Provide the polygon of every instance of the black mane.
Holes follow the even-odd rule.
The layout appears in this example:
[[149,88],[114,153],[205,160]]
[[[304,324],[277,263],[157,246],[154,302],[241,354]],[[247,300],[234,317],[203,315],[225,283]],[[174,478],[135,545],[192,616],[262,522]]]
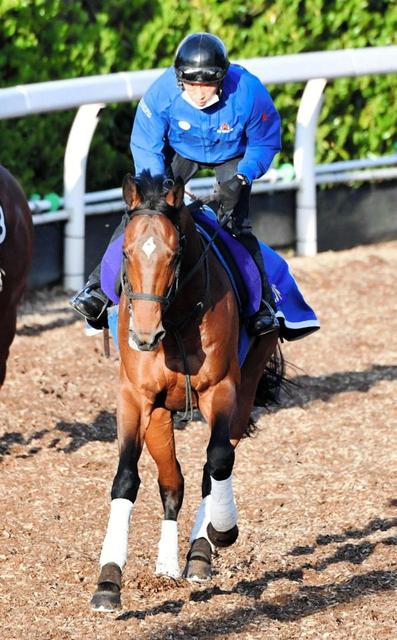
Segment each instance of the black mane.
[[153,210],[165,215],[175,222],[175,215],[178,211],[166,202],[165,197],[168,192],[173,185],[173,181],[166,176],[161,174],[156,175],[152,175],[149,170],[145,170],[135,178],[138,187],[141,200],[141,203],[138,210],[147,209]]

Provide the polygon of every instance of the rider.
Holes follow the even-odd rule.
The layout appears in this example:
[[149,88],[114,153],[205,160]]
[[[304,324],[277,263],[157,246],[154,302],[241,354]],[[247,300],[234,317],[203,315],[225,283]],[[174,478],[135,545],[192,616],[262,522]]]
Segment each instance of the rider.
[[[151,86],[139,103],[131,136],[131,148],[137,176],[146,168],[153,174],[167,174],[172,177],[181,177],[185,183],[201,168],[214,168],[217,183],[212,198],[219,203],[218,217],[223,219],[231,213],[234,233],[250,252],[258,266],[262,283],[262,301],[259,311],[250,319],[249,328],[253,335],[262,335],[279,327],[275,312],[275,304],[264,266],[259,244],[252,232],[249,217],[249,204],[252,181],[267,171],[275,155],[280,149],[280,117],[266,89],[256,77],[240,66],[229,62],[225,46],[219,38],[209,33],[196,33],[186,37],[179,45],[173,66],[166,70]],[[98,266],[82,290],[72,298],[71,305],[96,328],[106,324],[106,309],[111,303],[100,287]],[[113,239],[123,232],[125,221],[113,233]]]

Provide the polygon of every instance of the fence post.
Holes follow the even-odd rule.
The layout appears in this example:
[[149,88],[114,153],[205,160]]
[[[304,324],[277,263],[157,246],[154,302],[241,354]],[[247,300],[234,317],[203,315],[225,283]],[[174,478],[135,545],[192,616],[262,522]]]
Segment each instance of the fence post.
[[294,168],[299,184],[296,196],[296,255],[309,256],[317,254],[317,223],[316,200],[315,165],[315,140],[318,118],[323,100],[323,93],[326,83],[324,78],[309,80],[306,84],[298,110],[294,154]]
[[83,105],[78,109],[68,137],[64,160],[64,207],[68,215],[68,221],[65,226],[64,241],[64,278],[63,282],[65,290],[78,290],[84,285],[85,233],[85,217],[84,204],[86,177],[86,164],[91,141],[99,120],[98,116],[99,112],[105,105],[101,103]]

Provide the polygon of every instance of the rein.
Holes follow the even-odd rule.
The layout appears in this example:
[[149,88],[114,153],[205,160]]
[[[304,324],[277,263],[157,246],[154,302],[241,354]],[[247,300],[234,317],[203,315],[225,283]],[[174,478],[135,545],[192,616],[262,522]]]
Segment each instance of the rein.
[[[177,324],[169,320],[164,321],[164,327],[171,330],[174,336],[182,358],[185,375],[185,409],[184,414],[180,417],[180,421],[184,422],[188,422],[192,420],[194,410],[191,380],[186,353],[183,343],[182,337],[180,332],[187,324],[191,320],[203,309],[205,300],[209,297],[210,283],[208,259],[208,253],[205,248],[194,268],[188,273],[189,279],[196,270],[197,265],[204,255],[205,275],[205,290],[204,299],[196,303],[189,315],[177,323]],[[204,245],[204,241],[200,235],[201,244]],[[184,279],[183,285],[187,282],[187,278]]]

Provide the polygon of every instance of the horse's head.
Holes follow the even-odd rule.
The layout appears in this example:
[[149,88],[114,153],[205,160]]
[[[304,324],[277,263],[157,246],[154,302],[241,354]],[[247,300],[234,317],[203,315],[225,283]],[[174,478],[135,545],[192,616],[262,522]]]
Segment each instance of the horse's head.
[[122,284],[124,294],[128,300],[129,320],[129,345],[133,348],[143,351],[155,350],[160,344],[165,334],[162,318],[163,312],[170,303],[177,284],[182,254],[181,233],[179,227],[179,211],[183,203],[184,185],[181,179],[175,181],[167,180],[162,176],[152,176],[147,171],[136,179],[130,175],[125,176],[123,183],[123,196],[128,207],[130,215],[130,221],[126,227],[123,248],[123,261]]

